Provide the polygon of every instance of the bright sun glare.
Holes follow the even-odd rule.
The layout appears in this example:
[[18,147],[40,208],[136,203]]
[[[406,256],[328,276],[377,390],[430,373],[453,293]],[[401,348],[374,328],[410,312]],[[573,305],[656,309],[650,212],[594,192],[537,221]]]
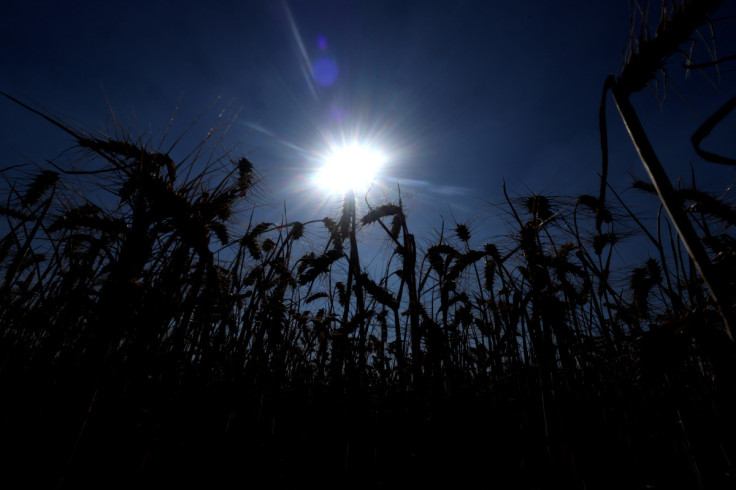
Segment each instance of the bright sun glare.
[[344,193],[350,189],[357,190],[366,189],[373,181],[386,159],[383,153],[366,145],[353,144],[336,148],[325,158],[322,166],[315,176],[315,182],[321,187],[333,193]]

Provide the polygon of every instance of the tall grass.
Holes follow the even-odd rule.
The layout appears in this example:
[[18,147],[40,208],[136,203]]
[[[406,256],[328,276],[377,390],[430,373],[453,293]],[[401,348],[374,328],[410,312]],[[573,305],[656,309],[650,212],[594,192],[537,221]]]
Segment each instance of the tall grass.
[[[340,213],[315,222],[259,222],[254,215],[244,224],[259,178],[249,159],[216,151],[216,130],[178,162],[158,145],[118,129],[114,136],[88,134],[42,114],[75,138],[78,160],[5,181],[0,212],[0,377],[4,476],[60,487],[225,484],[284,487],[309,484],[395,488],[443,484],[476,488],[726,488],[733,485],[736,353],[711,295],[696,263],[663,216],[651,231],[610,188],[617,201],[594,196],[515,196],[502,188],[511,233],[493,243],[479,243],[464,222],[429,239],[415,238],[399,192],[394,202],[356,207],[357,196],[347,193]],[[671,190],[711,262],[729,278],[736,267],[732,201],[699,190],[695,185]],[[366,268],[358,236],[370,228],[385,234],[386,262]],[[635,234],[653,244],[656,255],[641,263],[621,264],[614,259],[620,247]],[[303,254],[304,233],[322,237],[323,245]],[[637,181],[632,187],[661,197],[661,187]]]

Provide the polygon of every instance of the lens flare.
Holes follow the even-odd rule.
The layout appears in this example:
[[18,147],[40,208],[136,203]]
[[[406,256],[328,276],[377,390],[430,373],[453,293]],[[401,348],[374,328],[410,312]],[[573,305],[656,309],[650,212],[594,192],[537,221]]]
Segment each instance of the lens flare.
[[325,35],[320,34],[317,37],[316,43],[321,52],[326,50],[328,46],[327,41],[327,39]]
[[327,87],[334,84],[338,76],[338,67],[336,62],[334,59],[327,57],[322,57],[317,59],[316,59],[312,67],[312,75],[314,79],[320,86]]

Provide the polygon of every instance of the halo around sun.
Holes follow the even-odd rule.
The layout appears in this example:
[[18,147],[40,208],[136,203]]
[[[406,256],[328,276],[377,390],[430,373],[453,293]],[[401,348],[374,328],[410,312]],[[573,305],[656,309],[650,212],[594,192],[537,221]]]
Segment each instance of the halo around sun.
[[373,182],[379,170],[386,160],[385,154],[371,146],[354,143],[349,145],[333,148],[330,154],[325,157],[321,166],[314,177],[315,184],[332,193],[344,193],[351,189],[357,191],[367,189]]

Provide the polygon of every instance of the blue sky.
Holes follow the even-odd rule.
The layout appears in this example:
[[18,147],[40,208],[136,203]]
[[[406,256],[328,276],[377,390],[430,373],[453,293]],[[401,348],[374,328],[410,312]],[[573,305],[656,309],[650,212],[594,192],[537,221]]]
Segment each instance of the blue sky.
[[[207,106],[220,99],[181,143],[182,151],[194,145],[225,110],[224,120],[238,114],[222,144],[248,156],[264,178],[263,212],[281,214],[285,206],[291,219],[318,219],[336,211],[335,202],[317,191],[308,179],[331,140],[356,137],[383,147],[391,160],[380,177],[374,199],[395,197],[396,183],[400,183],[413,229],[436,228],[444,221],[472,222],[482,241],[505,231],[493,203],[501,202],[503,179],[512,195],[542,194],[573,195],[597,192],[600,163],[597,110],[605,77],[619,72],[628,45],[631,14],[628,1],[508,2],[484,1],[337,1],[257,0],[234,2],[95,2],[9,1],[0,6],[0,90],[27,101],[34,100],[63,119],[94,128],[110,126],[106,96],[124,123],[135,121],[141,131],[150,125],[159,136],[178,107],[172,134],[177,135]],[[632,98],[671,177],[688,176],[694,162],[700,184],[711,190],[725,190],[735,181],[732,169],[699,162],[687,141],[699,124],[735,91],[733,63],[724,65],[718,90],[700,72],[686,76],[678,59],[667,68],[672,84],[666,91],[645,91]],[[8,101],[0,100],[0,166],[51,159],[72,143],[68,136]],[[641,208],[656,213],[656,203],[625,192],[633,175],[645,175],[610,99],[608,113],[611,154],[610,182]],[[736,54],[736,21],[716,22],[720,55]],[[735,124],[732,116],[712,139],[725,151],[733,150]],[[732,5],[725,6],[723,16],[736,14]]]

